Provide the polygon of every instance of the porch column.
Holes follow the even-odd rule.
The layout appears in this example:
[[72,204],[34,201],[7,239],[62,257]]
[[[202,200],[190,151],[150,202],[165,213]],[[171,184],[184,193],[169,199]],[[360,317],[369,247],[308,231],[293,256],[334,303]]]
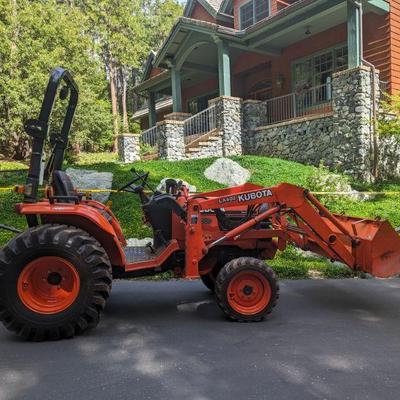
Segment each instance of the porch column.
[[219,84],[219,96],[231,96],[231,82],[230,59],[230,51],[228,43],[218,38],[215,39],[217,45],[218,53],[218,62]]
[[357,0],[347,0],[347,27],[348,31],[347,35],[348,45],[348,65],[349,69],[352,69],[361,66],[362,60],[362,39],[361,37],[362,33],[361,29],[362,23],[362,9],[361,2]]
[[181,83],[181,77],[180,70],[176,69],[176,67],[172,65],[171,70],[171,82],[172,88],[173,108],[173,112],[182,112],[182,104]]
[[155,92],[149,92],[148,101],[148,114],[149,126],[150,128],[155,126],[156,124],[156,109]]

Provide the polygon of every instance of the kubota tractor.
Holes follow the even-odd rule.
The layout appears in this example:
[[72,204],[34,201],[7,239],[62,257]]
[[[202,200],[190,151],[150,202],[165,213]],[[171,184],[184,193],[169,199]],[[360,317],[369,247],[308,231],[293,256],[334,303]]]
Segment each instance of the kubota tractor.
[[[28,340],[41,340],[71,337],[97,325],[111,290],[112,278],[125,278],[141,276],[172,270],[177,277],[192,279],[200,277],[206,286],[215,293],[218,304],[227,317],[236,321],[259,321],[275,307],[279,294],[279,287],[274,272],[263,260],[273,258],[278,250],[283,251],[288,243],[343,263],[353,270],[360,270],[378,277],[390,277],[400,273],[400,241],[398,235],[387,221],[363,219],[331,214],[308,190],[284,183],[269,188],[251,184],[193,195],[179,182],[167,182],[167,193],[153,192],[147,182],[148,173],[134,173],[135,178],[121,189],[139,196],[145,221],[153,228],[154,242],[144,247],[127,247],[119,224],[109,207],[82,195],[75,190],[68,175],[61,170],[69,132],[78,98],[78,89],[69,73],[58,67],[52,73],[38,119],[26,121],[25,130],[32,138],[32,153],[26,185],[17,189],[24,194],[24,201],[16,206],[16,212],[26,217],[29,228],[16,236],[0,251],[0,319],[8,329]],[[57,95],[69,102],[61,132],[50,131],[51,150],[45,168],[41,166],[53,106]],[[37,197],[42,178],[46,183],[43,199]]]

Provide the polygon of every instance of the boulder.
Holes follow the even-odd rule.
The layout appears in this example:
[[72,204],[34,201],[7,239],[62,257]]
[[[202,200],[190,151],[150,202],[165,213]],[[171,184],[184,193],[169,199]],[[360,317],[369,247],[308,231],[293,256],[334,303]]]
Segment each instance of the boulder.
[[250,171],[242,167],[236,162],[232,160],[225,158],[219,158],[210,166],[206,169],[204,173],[205,177],[213,181],[229,186],[234,186],[241,185],[245,183],[250,179],[251,175]]
[[128,239],[127,240],[127,247],[141,247],[145,246],[149,243],[153,244],[153,238],[145,238],[141,239],[135,238],[130,238]]
[[[72,168],[68,168],[66,172],[70,177],[72,181],[74,187],[82,191],[85,191],[85,189],[111,189],[113,180],[113,174],[109,172],[100,172],[93,170],[76,169]],[[92,198],[97,201],[104,203],[109,199],[110,192],[102,192],[100,193],[93,193]]]

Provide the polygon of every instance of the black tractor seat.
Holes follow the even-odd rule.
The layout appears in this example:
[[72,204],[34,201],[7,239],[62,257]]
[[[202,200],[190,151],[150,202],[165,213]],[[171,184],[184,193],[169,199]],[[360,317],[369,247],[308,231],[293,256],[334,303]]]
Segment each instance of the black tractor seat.
[[66,196],[64,197],[71,196],[77,196],[77,194],[73,185],[71,179],[65,171],[57,170],[55,172],[54,170],[52,185],[54,190],[54,194],[57,196]]
[[75,203],[81,199],[81,196],[79,195],[74,187],[70,177],[65,171],[60,170],[56,170],[53,174],[52,185],[54,191],[54,195],[53,199],[56,200],[61,201],[65,203]]
[[172,238],[172,214],[175,213],[180,219],[186,220],[186,212],[179,204],[176,200],[175,197],[169,194],[156,194],[149,199],[149,202],[143,205],[143,211],[148,221],[153,228],[154,246],[156,248],[169,242]]

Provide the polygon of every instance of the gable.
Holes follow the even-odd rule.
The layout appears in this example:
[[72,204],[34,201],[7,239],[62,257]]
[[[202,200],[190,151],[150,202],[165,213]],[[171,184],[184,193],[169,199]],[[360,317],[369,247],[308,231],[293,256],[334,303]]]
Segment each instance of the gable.
[[199,2],[195,1],[195,4],[191,13],[190,18],[191,18],[208,22],[215,23],[216,23],[216,18],[211,15]]

